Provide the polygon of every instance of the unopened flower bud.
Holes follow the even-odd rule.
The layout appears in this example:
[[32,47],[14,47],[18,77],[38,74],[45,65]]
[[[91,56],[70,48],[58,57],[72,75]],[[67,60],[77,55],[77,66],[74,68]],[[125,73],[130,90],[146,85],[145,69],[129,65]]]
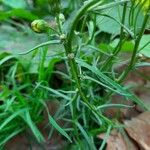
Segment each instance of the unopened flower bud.
[[33,30],[34,31],[38,33],[43,33],[47,32],[49,26],[47,22],[43,20],[35,20],[31,23],[31,27]]
[[63,24],[65,21],[65,17],[61,12],[59,15],[59,19]]
[[62,41],[66,39],[66,35],[65,34],[61,34],[60,37],[60,38]]

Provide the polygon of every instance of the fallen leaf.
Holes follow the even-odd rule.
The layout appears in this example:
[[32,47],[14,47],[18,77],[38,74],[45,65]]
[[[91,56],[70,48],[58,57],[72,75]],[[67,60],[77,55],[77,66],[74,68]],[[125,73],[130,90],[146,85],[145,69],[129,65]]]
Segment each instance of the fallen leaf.
[[129,121],[129,120],[124,121],[124,122],[126,126],[126,128],[125,128],[129,136],[139,144],[141,148],[142,147],[145,150],[150,150],[150,112],[145,112],[143,113],[137,117],[132,119],[132,120]]
[[[138,147],[132,143],[128,137],[125,137],[120,133],[116,130],[112,130],[110,135],[109,136],[107,140],[107,143],[106,150],[138,150]],[[106,134],[104,133],[105,134],[101,134],[98,136],[100,139],[104,139]]]
[[[145,105],[147,105],[148,108],[150,108],[150,97],[149,86],[148,88],[144,87],[140,87],[142,88],[139,88],[136,92],[139,98],[143,101]],[[144,112],[144,111],[141,107],[137,105],[136,110],[140,112]]]

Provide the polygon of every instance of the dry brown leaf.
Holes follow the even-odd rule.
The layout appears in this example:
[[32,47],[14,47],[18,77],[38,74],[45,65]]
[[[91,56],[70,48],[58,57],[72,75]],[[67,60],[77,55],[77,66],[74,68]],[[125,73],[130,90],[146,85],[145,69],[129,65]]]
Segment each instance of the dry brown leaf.
[[[138,150],[138,149],[135,144],[131,142],[129,138],[128,140],[128,137],[124,138],[120,133],[115,130],[113,130],[110,135],[108,139],[107,140],[107,145],[106,150]],[[106,138],[105,137],[105,134],[100,134],[98,137],[102,139]]]
[[105,109],[104,113],[105,113],[106,116],[110,118],[114,118],[117,117],[117,118],[121,123],[122,121],[122,120],[126,119],[130,119],[130,118],[138,116],[140,114],[137,110],[135,106],[134,108],[135,104],[131,101],[129,101],[125,100],[125,97],[118,95],[114,95],[112,98],[112,99],[111,103],[114,104],[122,104],[127,105],[132,107],[128,108],[120,108],[112,107]]
[[[150,95],[149,86],[148,88],[146,87],[142,87],[138,89],[137,88],[136,93],[138,96],[143,102],[147,107],[150,107]],[[139,106],[137,104],[136,110],[138,110],[140,112],[144,112],[145,110]]]
[[150,112],[146,112],[142,114],[135,118],[134,118],[130,121],[124,121],[124,122],[126,126],[126,128],[125,128],[130,137],[134,140],[145,150],[150,150]]

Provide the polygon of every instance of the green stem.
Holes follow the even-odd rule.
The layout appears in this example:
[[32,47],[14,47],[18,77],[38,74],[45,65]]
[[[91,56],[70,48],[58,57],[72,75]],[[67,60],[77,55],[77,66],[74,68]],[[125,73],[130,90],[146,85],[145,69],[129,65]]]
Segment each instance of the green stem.
[[92,0],[94,1],[91,1],[87,3],[81,8],[71,24],[70,30],[67,37],[68,43],[68,47],[70,47],[66,50],[70,53],[72,52],[71,46],[72,48],[72,43],[73,39],[72,41],[74,33],[74,32],[78,23],[80,19],[88,9],[89,8],[92,6],[94,6],[96,4],[101,3],[97,0]]
[[[74,55],[74,53],[72,51],[72,40],[76,26],[78,23],[80,19],[88,9],[90,7],[98,3],[100,3],[96,0],[93,1],[90,1],[90,2],[84,5],[85,6],[81,8],[73,21],[71,27],[70,32],[68,34],[66,41],[65,40],[64,45],[67,58],[68,56],[68,61],[70,69],[72,76],[72,77],[75,81],[76,83],[76,88],[78,89],[80,96],[83,101],[88,107],[91,110],[101,118],[103,118],[106,122],[110,124],[112,122],[104,116],[98,113],[96,109],[89,103],[87,98],[82,90],[81,83],[79,75],[79,72],[78,67],[75,61],[75,57],[73,56],[74,57],[69,57],[70,55]],[[74,105],[73,107],[75,107]]]
[[[124,28],[125,27],[121,26],[120,33],[120,40],[118,44],[112,54],[106,61],[102,68],[102,70],[106,70],[104,69],[107,68],[108,64],[110,67],[110,62],[114,59],[114,55],[115,56],[120,52],[123,41],[123,38],[124,34],[123,36]],[[123,13],[122,16],[122,20],[121,24],[124,25],[125,23],[125,19],[127,7],[127,3],[128,2],[124,3]]]
[[50,26],[48,26],[50,30],[54,31],[55,33],[59,34],[59,32],[55,29],[49,25]]
[[136,40],[135,39],[135,44],[133,52],[131,59],[131,60],[128,66],[125,70],[121,75],[118,80],[119,83],[123,81],[131,70],[132,70],[132,68],[134,65],[136,61],[136,56],[139,46],[140,42],[144,32],[149,18],[149,14],[147,13],[145,16],[141,30]]
[[96,29],[96,14],[94,14],[93,18],[94,30],[93,28],[92,34],[90,38],[87,42],[87,44],[89,44],[93,41]]
[[56,16],[56,21],[58,25],[58,27],[60,34],[64,33],[62,31],[62,25],[60,21],[59,16]]
[[79,142],[80,144],[80,141],[78,129],[76,125],[76,124],[78,121],[77,114],[77,110],[75,106],[78,104],[76,104],[78,96],[78,90],[77,93],[73,99],[72,106],[71,104],[72,108],[72,116],[74,123],[73,122],[74,131],[74,135],[76,135],[77,142],[80,146]]
[[83,22],[81,28],[81,33],[84,31],[86,23],[87,17],[86,15],[83,20]]
[[[144,21],[140,32],[135,42],[135,45],[134,50],[132,55],[131,60],[129,65],[123,73],[122,73],[117,82],[120,83],[122,83],[127,76],[128,74],[131,70],[134,65],[136,60],[136,56],[139,46],[142,36],[145,30],[146,25],[149,18],[149,17],[148,13],[147,13],[144,19]],[[114,92],[110,92],[106,95],[105,99],[109,99],[109,98],[113,93]]]

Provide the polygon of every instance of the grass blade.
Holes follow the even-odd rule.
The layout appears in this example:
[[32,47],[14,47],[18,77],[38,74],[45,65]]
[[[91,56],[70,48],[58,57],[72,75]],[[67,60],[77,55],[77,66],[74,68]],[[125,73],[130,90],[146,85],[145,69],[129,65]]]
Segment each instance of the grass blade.
[[32,131],[34,135],[38,141],[39,142],[44,142],[45,140],[43,136],[37,127],[32,120],[30,115],[29,110],[26,110],[22,117],[24,120],[28,125]]
[[65,130],[60,127],[53,118],[52,115],[51,117],[49,113],[48,116],[50,124],[52,124],[53,127],[61,134],[65,137],[71,142],[72,142],[71,138],[69,136],[65,131]]
[[15,60],[16,57],[12,55],[9,55],[5,57],[1,60],[0,61],[0,65],[1,65],[7,61],[14,58]]
[[19,129],[13,132],[8,136],[4,136],[6,137],[4,140],[0,141],[0,147],[4,145],[6,143],[12,138],[17,135],[21,132],[22,132],[23,129]]
[[45,102],[44,101],[40,101],[41,103],[46,109],[48,116],[49,122],[59,133],[65,137],[71,142],[73,141],[71,139],[64,129],[60,127],[54,119],[50,114],[47,106]]
[[77,123],[77,125],[82,134],[86,140],[92,150],[96,150],[94,143],[92,143],[92,139],[90,137],[87,133],[79,123]]
[[43,88],[51,92],[60,97],[64,98],[65,100],[69,100],[69,101],[73,100],[71,98],[65,95],[58,91],[46,86],[40,85],[38,86],[42,88]]
[[10,122],[15,118],[21,114],[28,110],[29,109],[24,108],[26,109],[22,109],[16,112],[12,112],[14,113],[4,121],[0,126],[0,130],[1,130]]
[[110,125],[107,130],[106,134],[100,147],[99,150],[103,150],[109,136],[111,129],[111,125]]

